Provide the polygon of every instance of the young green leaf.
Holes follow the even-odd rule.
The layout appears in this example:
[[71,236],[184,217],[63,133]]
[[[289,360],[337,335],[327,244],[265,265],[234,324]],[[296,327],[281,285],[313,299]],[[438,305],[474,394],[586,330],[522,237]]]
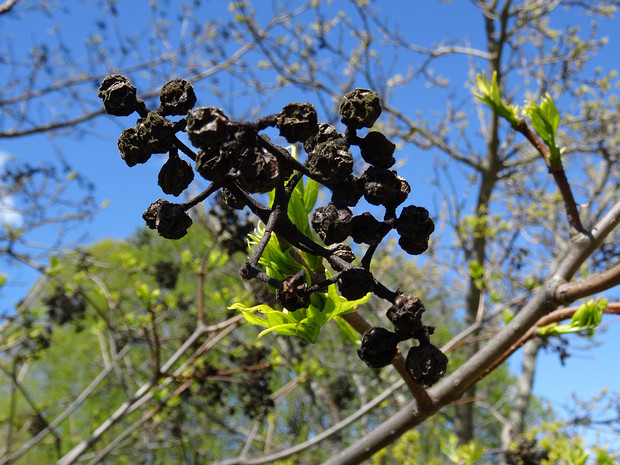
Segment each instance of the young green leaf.
[[502,101],[499,87],[497,81],[497,71],[493,72],[492,80],[490,84],[484,71],[476,76],[476,86],[479,92],[474,92],[474,95],[480,99],[485,104],[498,113],[498,115],[508,121],[514,129],[518,125],[519,117],[519,107],[515,105],[507,105]]
[[316,180],[309,178],[306,183],[304,190],[303,200],[304,208],[307,214],[312,212],[316,203],[318,196],[319,188],[319,184]]
[[357,345],[361,345],[361,341],[360,336],[356,330],[345,320],[340,316],[336,316],[334,319],[339,327],[340,331],[343,336],[347,341]]
[[583,304],[573,315],[569,324],[559,325],[555,323],[538,329],[538,335],[542,337],[556,336],[584,331],[593,334],[594,330],[601,322],[604,311],[607,306],[607,300],[601,297],[595,300],[591,299]]
[[535,131],[550,149],[550,164],[552,168],[558,168],[561,162],[560,151],[556,144],[555,135],[559,126],[560,118],[556,105],[550,95],[546,94],[541,100],[540,106],[532,101],[527,102],[527,106],[523,109],[523,113],[531,119],[532,125]]
[[[237,303],[229,307],[229,309],[241,311],[244,319],[250,323],[267,328],[258,335],[258,338],[273,331],[283,335],[295,335],[303,338],[312,343],[316,343],[322,327],[332,320],[344,314],[356,311],[359,305],[370,300],[371,292],[360,299],[349,301],[338,294],[336,284],[331,284],[328,288],[327,294],[321,293],[314,293],[311,297],[311,305],[306,309],[300,309],[292,312],[276,310],[267,305],[263,304],[252,307],[245,307],[242,303]],[[256,312],[264,314],[265,318],[258,316]],[[337,322],[342,329],[343,322]],[[352,337],[350,333],[347,337],[351,341]]]

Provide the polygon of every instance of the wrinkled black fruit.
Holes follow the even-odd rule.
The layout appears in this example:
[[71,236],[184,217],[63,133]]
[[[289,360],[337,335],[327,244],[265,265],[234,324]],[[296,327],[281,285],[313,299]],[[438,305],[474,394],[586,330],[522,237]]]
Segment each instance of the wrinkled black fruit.
[[187,229],[192,225],[192,221],[181,205],[171,203],[163,199],[158,199],[149,206],[143,215],[143,218],[150,229],[156,229],[161,236],[168,239],[179,239],[183,237],[187,234]]
[[116,116],[127,116],[134,112],[138,105],[136,94],[136,89],[126,77],[117,74],[108,76],[104,79],[98,90],[97,96],[102,99],[106,113]]
[[382,110],[379,95],[372,91],[367,89],[357,88],[346,94],[341,102],[339,111],[341,116],[342,123],[353,129],[359,129],[365,127],[371,128],[380,115]]
[[371,131],[361,140],[360,147],[360,152],[363,159],[375,167],[387,169],[391,167],[395,164],[395,159],[393,156],[396,146],[390,141],[380,132],[376,131]]
[[188,112],[186,130],[189,138],[194,146],[207,150],[217,146],[227,138],[229,129],[229,122],[228,118],[221,109],[214,107],[200,107]]
[[[356,258],[354,252],[348,244],[340,243],[336,243],[328,246],[328,250],[338,257],[351,264]],[[339,265],[332,264],[332,265],[336,271],[342,271]]]
[[340,294],[348,300],[355,300],[364,297],[368,292],[372,292],[374,287],[374,279],[371,273],[366,269],[359,267],[354,267],[340,273],[337,280]]
[[357,215],[352,218],[351,237],[357,243],[363,243],[371,245],[377,245],[390,230],[390,227],[374,218],[369,212],[364,212],[360,215]]
[[389,365],[397,354],[399,338],[396,334],[386,329],[378,327],[373,327],[364,333],[362,337],[361,346],[358,350],[358,355],[362,361],[372,368],[381,368]]
[[229,161],[221,151],[215,150],[204,150],[202,149],[198,151],[195,164],[196,171],[205,179],[212,181],[220,181],[231,171],[231,165]]
[[124,161],[130,167],[140,164],[145,163],[149,160],[152,153],[146,150],[146,148],[142,142],[135,127],[131,127],[122,131],[117,143],[119,152]]
[[364,191],[364,183],[358,178],[352,175],[344,181],[331,186],[332,195],[331,198],[331,202],[340,208],[345,207],[355,207],[363,195]]
[[317,114],[314,106],[308,103],[290,103],[284,107],[278,116],[277,121],[277,126],[280,131],[280,135],[284,137],[289,143],[304,142],[318,131]]
[[194,178],[194,172],[190,164],[176,156],[171,156],[162,167],[158,176],[158,184],[162,189],[164,193],[176,196],[180,195],[189,185]]
[[150,111],[145,118],[140,118],[136,125],[137,134],[145,151],[152,153],[166,153],[172,148],[174,133],[172,123],[154,111]]
[[448,362],[448,358],[435,346],[427,342],[421,342],[419,346],[410,348],[406,358],[406,369],[415,383],[422,385],[425,389],[436,383],[446,372]]
[[387,318],[393,323],[396,333],[403,339],[409,339],[414,337],[417,331],[422,328],[422,315],[425,310],[424,306],[419,298],[410,294],[401,294],[396,297],[392,306],[388,310],[386,314]]
[[312,152],[317,145],[321,143],[333,140],[340,139],[344,139],[344,136],[340,133],[337,130],[333,125],[326,123],[318,123],[318,131],[304,141],[304,150],[308,153]]
[[342,242],[347,239],[351,232],[351,226],[352,212],[347,208],[339,209],[331,203],[326,206],[317,208],[313,213],[311,220],[311,225],[314,231],[317,232],[322,241],[327,245]]
[[310,307],[310,297],[308,293],[308,289],[305,272],[303,270],[293,275],[289,276],[282,281],[282,288],[277,293],[277,298],[287,310],[294,311],[300,309]]
[[280,170],[278,162],[275,156],[269,152],[260,149],[256,149],[242,159],[239,169],[241,186],[248,192],[253,193],[265,193],[270,191],[275,188],[280,176]]
[[435,226],[426,209],[422,207],[412,206],[408,206],[403,209],[396,223],[396,229],[400,235],[399,244],[407,253],[414,255],[420,254],[427,250],[430,236],[434,230]]
[[382,205],[388,207],[396,207],[405,201],[411,190],[409,185],[405,179],[397,175],[395,171],[385,169],[377,168],[370,166],[363,174],[361,178],[364,183],[364,196],[367,201],[374,205]]
[[352,175],[353,169],[353,156],[344,145],[339,142],[341,140],[338,139],[319,143],[309,155],[306,163],[310,171],[321,178],[326,184],[333,185],[345,181]]
[[188,81],[177,78],[170,81],[163,86],[160,95],[162,114],[167,115],[185,115],[195,105],[197,101],[193,86]]

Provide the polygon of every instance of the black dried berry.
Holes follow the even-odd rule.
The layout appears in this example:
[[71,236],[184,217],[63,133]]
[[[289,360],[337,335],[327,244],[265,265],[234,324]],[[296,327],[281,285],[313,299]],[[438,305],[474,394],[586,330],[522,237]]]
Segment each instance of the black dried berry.
[[368,212],[364,212],[360,215],[356,215],[352,219],[351,238],[357,243],[363,243],[371,245],[375,245],[379,243],[391,228],[386,224],[377,220]]
[[331,202],[340,208],[345,207],[355,207],[363,195],[364,191],[364,183],[358,178],[352,175],[347,180],[338,183],[331,186],[332,195],[331,198]]
[[375,167],[387,169],[393,166],[395,162],[393,155],[396,146],[381,133],[377,131],[371,131],[361,140],[360,147],[360,152],[363,159]]
[[173,155],[167,161],[162,167],[158,176],[158,183],[164,193],[176,196],[180,195],[189,185],[194,178],[194,173],[192,168],[189,163]]
[[399,244],[407,253],[414,255],[420,254],[427,250],[428,246],[429,238],[435,228],[434,223],[430,217],[428,212],[424,207],[408,206],[403,209],[396,223],[396,229],[400,235]]
[[154,111],[150,111],[145,118],[140,118],[136,125],[137,134],[145,150],[150,153],[166,153],[172,148],[174,137],[174,133],[172,123]]
[[150,229],[156,229],[157,219],[158,214],[160,209],[162,205],[166,203],[171,203],[163,199],[158,199],[158,200],[150,204],[146,211],[144,212],[142,216],[145,221],[147,225]]
[[138,102],[136,96],[136,89],[125,76],[115,74],[108,76],[104,79],[98,90],[97,96],[102,99],[106,113],[116,116],[127,116],[134,112],[138,106]]
[[163,199],[158,199],[149,206],[143,215],[143,218],[150,229],[156,229],[161,236],[168,239],[179,239],[183,237],[187,234],[187,229],[192,225],[192,221],[181,205],[171,203]]
[[351,232],[351,226],[352,212],[347,208],[343,208],[339,209],[331,203],[326,206],[317,208],[313,213],[311,220],[311,224],[314,231],[318,233],[322,241],[327,245],[341,242],[347,239]]
[[209,149],[217,146],[227,138],[229,129],[229,121],[227,117],[220,108],[212,107],[200,107],[188,112],[186,130],[189,138],[194,146],[204,149]]
[[344,136],[340,133],[337,130],[333,125],[326,123],[318,123],[318,132],[308,138],[304,143],[304,150],[308,153],[312,152],[317,145],[324,142],[333,140],[340,139],[344,140]]
[[135,127],[131,127],[122,131],[117,143],[119,152],[121,156],[128,166],[130,167],[147,162],[151,156],[151,152],[147,151],[141,140]]
[[[327,248],[331,253],[345,261],[351,263],[356,259],[354,252],[348,244],[340,243],[336,243],[328,246]],[[343,271],[338,265],[332,264],[332,268],[333,266],[336,271]]]
[[396,332],[403,340],[413,338],[419,330],[423,327],[421,318],[425,309],[420,299],[410,294],[401,294],[396,297],[392,306],[388,310],[386,314],[387,318],[393,323]]
[[226,160],[231,168],[237,169],[242,162],[244,158],[250,154],[255,157],[254,151],[256,146],[253,142],[232,138],[215,147],[216,151],[219,147],[219,152],[223,160]]
[[388,207],[396,207],[405,201],[411,190],[409,185],[405,179],[397,175],[395,171],[378,168],[370,166],[363,174],[361,178],[364,183],[364,196],[367,201],[374,205],[382,205]]
[[188,81],[177,78],[170,81],[163,86],[160,95],[161,109],[163,115],[185,115],[196,103],[196,96],[192,85]]
[[364,333],[362,337],[361,346],[358,350],[358,355],[362,361],[372,368],[381,368],[389,365],[397,354],[399,338],[396,334],[384,328],[374,327]]
[[368,270],[360,267],[354,267],[339,273],[337,280],[340,294],[348,300],[354,300],[362,298],[369,292],[373,291],[375,283],[373,276]]
[[277,127],[279,128],[281,136],[285,137],[288,143],[304,142],[318,131],[317,114],[314,106],[308,103],[290,103],[284,107],[278,116],[277,121]]
[[352,176],[353,169],[353,155],[337,140],[319,143],[309,155],[306,163],[310,171],[315,175],[323,179],[326,184],[333,185],[343,182]]
[[254,193],[267,193],[275,188],[280,176],[280,171],[278,162],[275,156],[269,152],[259,149],[248,151],[247,155],[242,158],[239,168],[240,176],[240,184],[247,192]]
[[340,104],[340,113],[342,123],[353,129],[359,129],[363,127],[372,127],[380,115],[382,110],[379,95],[372,91],[367,89],[357,88],[346,94]]
[[[245,147],[253,147],[257,145],[257,133],[255,129],[242,125],[236,125],[233,123],[229,123],[229,140],[233,140],[239,143]],[[264,134],[260,137],[270,142],[271,140],[269,136]]]
[[212,181],[221,181],[231,170],[231,165],[224,155],[216,149],[212,150],[202,149],[198,151],[195,164],[196,171],[205,179]]
[[310,307],[310,297],[308,293],[308,289],[305,272],[303,270],[293,275],[289,276],[282,281],[282,287],[276,294],[278,299],[287,310],[291,311],[295,311],[299,309]]
[[431,344],[426,342],[421,342],[419,346],[411,347],[406,358],[406,366],[407,370],[414,382],[421,385],[426,389],[436,383],[445,374],[447,367],[448,359],[438,348]]
[[245,206],[245,202],[237,197],[234,193],[224,186],[220,191],[220,197],[222,202],[227,206],[236,209],[243,209]]

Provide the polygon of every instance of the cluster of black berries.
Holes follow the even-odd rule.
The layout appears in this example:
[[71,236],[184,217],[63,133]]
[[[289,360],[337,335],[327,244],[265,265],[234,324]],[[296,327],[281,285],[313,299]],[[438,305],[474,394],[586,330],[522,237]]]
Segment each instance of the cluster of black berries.
[[[433,328],[421,324],[422,303],[416,311],[410,300],[417,298],[389,290],[374,277],[370,270],[371,261],[378,246],[390,231],[397,232],[399,245],[409,254],[417,255],[425,251],[435,226],[427,210],[416,206],[405,206],[398,215],[396,209],[405,202],[411,190],[410,185],[393,169],[395,145],[377,130],[360,137],[357,130],[372,127],[382,111],[379,96],[371,90],[355,89],[344,96],[340,106],[341,121],[347,128],[342,134],[332,125],[318,122],[316,109],[309,103],[289,103],[279,113],[262,117],[253,122],[231,121],[219,107],[195,107],[196,99],[191,83],[177,78],[164,85],[160,95],[161,106],[151,112],[136,95],[136,88],[124,76],[112,75],[103,80],[98,93],[108,114],[126,116],[135,111],[140,117],[134,126],[123,131],[118,142],[119,151],[128,166],[147,162],[153,153],[168,153],[168,159],[159,173],[159,183],[164,193],[178,196],[190,185],[196,172],[211,183],[206,190],[186,203],[173,203],[163,198],[153,202],[142,215],[148,226],[168,239],[178,239],[186,235],[192,221],[186,211],[218,191],[221,199],[231,209],[247,208],[265,224],[265,234],[240,272],[243,279],[257,279],[274,286],[279,302],[290,311],[308,307],[312,292],[324,292],[330,284],[337,283],[341,295],[349,300],[358,299],[371,292],[393,304],[388,316],[395,326],[395,333],[377,327],[365,334],[359,356],[372,367],[384,366],[394,358],[398,341],[414,338],[420,342],[408,352],[407,365],[414,380],[426,386],[432,384],[445,372],[447,358],[428,341]],[[293,248],[326,259],[337,274],[331,278],[311,273],[312,283],[307,283],[303,271],[279,281],[260,270],[258,264],[272,232]],[[292,193],[305,175],[329,188],[331,195],[328,205],[315,208],[309,223],[323,243],[316,242],[300,231],[290,220],[287,213]],[[287,142],[301,144],[307,154],[306,161],[301,162],[260,132],[274,126]],[[367,211],[355,216],[351,209],[363,198],[371,205],[381,206],[386,210],[381,221]],[[361,175],[355,176],[352,147],[358,147],[361,157],[368,165]],[[368,246],[358,265],[352,248],[344,242],[349,239]],[[274,191],[272,206],[266,206],[254,195]],[[197,152],[183,144],[175,134],[184,130]],[[179,151],[193,161],[194,166],[181,158]],[[182,116],[177,122],[168,118],[173,115]]]
[[358,355],[369,366],[373,368],[380,368],[391,363],[397,353],[399,342],[412,338],[418,340],[418,345],[410,348],[405,361],[407,370],[414,381],[424,387],[428,387],[436,383],[445,373],[448,361],[447,357],[436,347],[430,343],[430,336],[434,331],[434,327],[423,325],[421,317],[425,309],[419,298],[409,294],[399,294],[394,300],[393,304],[387,311],[386,316],[393,323],[394,331],[379,327],[373,327],[363,335],[361,346],[358,350]]
[[[304,148],[308,154],[306,165],[332,192],[329,205],[315,209],[311,220],[312,226],[326,245],[339,243],[350,237],[357,243],[376,247],[390,230],[396,229],[401,247],[410,254],[420,254],[427,249],[429,237],[434,230],[434,224],[425,208],[413,206],[405,207],[398,217],[395,209],[406,200],[411,190],[407,181],[393,170],[395,145],[378,131],[369,131],[363,139],[356,134],[358,129],[372,127],[381,113],[380,99],[376,93],[365,89],[356,89],[344,96],[340,106],[341,121],[347,126],[345,134],[340,134],[333,125],[319,123],[317,132],[304,142]],[[349,208],[356,206],[362,197],[370,204],[384,207],[386,212],[382,221],[378,221],[369,211],[355,216]],[[357,146],[363,159],[370,166],[358,177],[353,174],[353,157],[350,151],[351,146]]]

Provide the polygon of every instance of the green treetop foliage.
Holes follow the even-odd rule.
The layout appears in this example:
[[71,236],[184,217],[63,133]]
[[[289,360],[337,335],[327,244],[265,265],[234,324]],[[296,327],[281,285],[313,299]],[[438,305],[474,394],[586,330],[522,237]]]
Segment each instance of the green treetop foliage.
[[[304,441],[310,433],[324,429],[324,423],[356,412],[356,396],[369,400],[395,381],[395,374],[368,371],[351,350],[342,350],[349,344],[338,325],[327,325],[311,351],[305,340],[275,339],[273,335],[259,339],[254,326],[242,323],[226,306],[235,301],[251,306],[264,293],[245,288],[235,274],[246,250],[228,254],[217,248],[231,231],[221,232],[214,212],[198,218],[194,233],[178,241],[168,241],[141,230],[125,241],[103,241],[65,256],[52,258],[43,287],[38,289],[22,318],[15,321],[7,341],[13,347],[3,353],[1,363],[7,374],[12,367],[23,367],[19,384],[28,394],[28,401],[13,388],[8,377],[2,379],[2,425],[29,429],[20,446],[44,433],[53,420],[67,411],[69,401],[84,392],[89,394],[65,420],[53,424],[51,441],[41,441],[13,463],[53,462],[85,434],[90,434],[93,422],[101,422],[112,414],[134,388],[156,376],[148,409],[149,426],[141,430],[135,440],[117,450],[109,463],[134,463],[158,441],[155,463],[181,462],[187,442],[211,460],[227,458],[243,444],[244,431],[257,421],[276,426],[270,440],[282,447]],[[166,359],[191,335],[202,304],[207,328],[235,319],[235,328],[230,337],[202,354],[200,342],[194,342],[192,351],[198,355],[174,377],[170,372],[154,373],[153,358]],[[309,452],[308,460],[326,459],[345,437],[352,442],[361,432],[353,430],[324,446],[324,453]],[[114,426],[108,433],[111,437],[122,436],[142,415],[133,414]],[[394,402],[384,402],[367,417],[369,426],[396,409]],[[93,385],[103,368],[108,374]],[[378,321],[384,309],[380,304],[376,311]],[[243,239],[246,230],[242,228],[236,232]],[[397,257],[389,257],[404,266]],[[215,232],[204,226],[213,225]]]

